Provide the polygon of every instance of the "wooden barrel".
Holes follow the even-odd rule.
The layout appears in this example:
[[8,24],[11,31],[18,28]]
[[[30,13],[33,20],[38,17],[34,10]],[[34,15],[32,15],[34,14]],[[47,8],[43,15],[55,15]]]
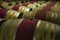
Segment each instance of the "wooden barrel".
[[23,12],[23,13],[27,11],[28,11],[28,12],[32,9],[24,6],[22,6],[18,4],[14,5],[12,5],[11,7],[11,5],[7,7],[7,9],[11,10],[9,9],[21,12]]
[[45,6],[42,10],[45,11],[51,11],[56,12],[60,12],[59,9],[60,11],[60,1],[51,1],[50,3]]
[[60,18],[59,14],[60,16],[60,13],[58,12],[47,12],[46,16],[46,20],[53,23],[60,24],[59,22]]
[[50,3],[45,6],[42,10],[47,11],[51,11],[51,8],[57,3],[52,1]]
[[46,40],[44,39],[49,40],[60,40],[59,35],[60,35],[59,31],[60,33],[60,26],[58,25],[47,22],[39,20],[33,19],[34,20],[24,19],[17,19],[15,20],[6,20],[0,27],[0,40]]
[[[56,35],[59,34],[60,34],[60,33],[58,33],[58,29],[57,29],[59,26],[58,25],[47,22],[43,21],[39,21],[35,30],[35,31],[34,35],[33,40],[59,40],[59,37]],[[58,27],[56,27],[57,25]],[[59,28],[59,29],[60,29],[60,28]]]
[[[56,2],[51,1],[50,3],[47,4],[46,6],[43,7],[41,7],[42,9],[40,9],[37,11],[35,10],[35,11],[31,11],[31,12],[29,12],[29,14],[28,13],[24,16],[24,18],[28,18],[29,19],[29,18],[32,18],[32,19],[40,19],[40,20],[45,20],[45,21],[48,21],[49,20],[49,22],[53,22],[53,23],[60,24],[58,20],[60,20],[60,18],[58,17],[60,15],[59,12],[57,12],[57,9],[56,12],[52,10],[51,8],[54,7],[55,4],[56,4]],[[53,17],[51,17],[53,15]],[[48,15],[48,18],[47,15]],[[58,3],[58,2],[57,3]],[[58,19],[59,18],[59,19]]]
[[45,1],[59,1],[57,0],[42,0]]
[[8,7],[9,3],[7,2],[2,2],[0,6],[2,6],[4,8]]
[[[60,20],[60,18],[59,18],[60,16],[59,16],[60,14],[59,14],[60,12],[59,11],[60,9],[58,9],[58,8],[60,8],[59,6],[59,2],[56,3],[56,2],[51,1],[50,3],[48,2],[47,5],[46,5],[43,3],[45,6],[41,6],[41,8],[40,8],[40,6],[38,7],[39,9],[38,10],[37,9],[32,11],[33,10],[24,6],[21,6],[19,7],[19,5],[17,5],[13,7],[14,10],[18,10],[21,11],[20,13],[16,11],[12,11],[9,13],[9,12],[7,12],[7,9],[2,9],[2,10],[0,10],[0,18],[7,18],[8,19],[10,18],[10,19],[16,19],[16,18],[27,18],[27,19],[41,19],[41,20],[45,20],[46,21],[52,22],[57,24],[60,24],[60,23],[59,23],[60,21],[59,20]],[[54,10],[54,7],[58,7],[58,8],[55,8],[55,10]],[[36,2],[32,4],[35,4]],[[55,6],[55,5],[58,5],[58,6]],[[52,10],[51,8],[53,8]],[[14,12],[13,14],[12,12]],[[21,12],[23,12],[22,14]],[[5,15],[7,15],[7,17]],[[41,8],[43,8],[41,9]],[[6,13],[8,13],[6,14]],[[57,10],[56,9],[57,9]],[[17,13],[18,13],[18,14]],[[17,15],[16,14],[17,14]],[[18,16],[17,16],[18,15]]]
[[4,7],[4,9],[0,9],[0,18],[7,19],[14,19],[21,18],[23,15],[23,13],[17,11],[5,9]]
[[[22,5],[20,4],[30,3],[34,3],[34,1],[28,1],[30,2],[22,1],[13,1],[9,2],[3,1],[1,3],[0,1],[0,6],[4,7],[5,8],[6,8],[10,5],[11,6],[17,4]],[[5,6],[6,6],[7,7],[5,7]]]
[[[45,4],[43,1],[42,2],[40,2],[40,4],[37,2],[32,1],[32,2],[25,2],[22,4],[22,6],[18,4],[16,4],[16,2],[13,2],[9,4],[8,3],[4,3],[2,4],[4,8],[7,8],[7,9],[13,9],[13,10],[19,11],[23,9],[23,10],[26,9],[26,7],[32,8],[32,9],[37,11],[37,10],[44,10],[45,11],[45,10],[48,11],[48,10],[51,10],[51,7],[54,6],[54,5],[56,2],[54,2],[52,1],[52,2],[46,2]],[[22,6],[26,6],[26,7],[22,7]],[[6,7],[4,5],[6,5]],[[32,4],[32,3],[34,3]],[[22,7],[22,8],[21,7]],[[48,8],[47,8],[48,7]]]
[[[38,10],[42,10],[44,6],[46,6],[47,3],[45,4],[44,3],[41,6],[39,5],[40,4],[35,2],[34,4],[29,4],[28,7],[25,7],[25,6],[15,5],[15,6],[9,6],[9,7],[7,7],[7,9],[12,9],[17,11],[19,11],[24,13],[24,15],[28,13],[32,13],[32,11],[34,9],[34,11],[33,12],[35,13],[34,11],[36,11],[37,12]],[[31,5],[33,5],[31,6]],[[37,6],[39,6],[37,7]],[[28,8],[29,7],[29,8]]]
[[[60,1],[47,1],[49,2],[41,1],[37,2],[31,1],[33,2],[26,2],[22,3],[22,6],[25,6],[33,9],[34,10],[40,9],[46,11],[54,11],[59,12],[60,6]],[[58,8],[57,9],[57,7],[58,7]]]
[[33,2],[29,1],[31,2],[26,2],[21,5],[23,6],[27,6],[25,7],[33,8],[31,9],[38,11],[36,10],[41,9],[48,4],[48,2],[44,3],[40,1],[41,2],[37,2],[31,1]]
[[[34,9],[32,10],[42,9],[44,5],[45,6],[47,5],[43,3],[44,4],[40,3],[40,4],[36,2],[32,1],[28,2],[24,2],[22,5],[23,6],[24,6]],[[18,11],[22,9],[20,9],[21,6],[21,4],[16,4],[16,2],[11,2],[5,7],[4,7],[4,4],[8,4],[6,3],[1,4],[3,5],[2,7],[4,8],[11,9]],[[26,7],[21,7],[24,8]],[[40,5],[41,4],[43,5]]]
[[[39,14],[42,13],[44,15],[42,12],[47,12],[47,11],[51,11],[51,8],[55,5],[56,2],[51,1],[51,2],[48,2],[45,5],[44,2],[41,3],[40,1],[40,4],[43,4],[38,7],[37,9],[35,6],[37,5],[36,2],[34,4],[30,4],[28,5],[28,3],[26,3],[28,5],[28,7],[32,8],[32,9],[34,9],[34,11],[29,12],[24,16],[24,19],[26,17],[26,18],[36,18],[36,19],[40,19],[41,17],[38,17],[43,15],[38,15],[38,12],[39,12]],[[35,6],[33,5],[36,4]],[[44,18],[42,18],[43,20]],[[41,11],[43,11],[41,12]],[[33,6],[34,6],[34,7]],[[32,16],[33,16],[33,17]],[[35,17],[36,16],[36,17]]]
[[26,14],[27,11],[28,13],[29,7],[26,12],[26,9],[24,12],[26,13],[22,13],[23,10],[21,10],[21,12],[16,11],[12,10],[10,10],[3,8],[4,9],[0,9],[0,18],[7,19],[19,19],[17,18],[21,19],[19,18],[24,18],[24,17]]
[[3,8],[7,8],[7,7],[16,5],[17,4],[21,5],[23,3],[16,1],[18,2],[0,2],[0,8],[2,5]]
[[58,12],[60,12],[59,9],[60,11],[60,1],[59,1],[52,7],[51,11]]
[[18,12],[13,10],[1,9],[0,12],[0,18],[7,19],[19,19],[23,18],[28,19],[37,19],[46,21],[58,24],[60,24],[59,21],[60,23],[60,16],[59,12],[55,12],[49,11],[48,12],[41,10],[43,11],[37,11],[39,12],[33,11],[25,13]]
[[0,0],[1,1],[5,1],[9,2],[14,1],[37,1],[35,2],[42,1],[59,1],[57,0]]

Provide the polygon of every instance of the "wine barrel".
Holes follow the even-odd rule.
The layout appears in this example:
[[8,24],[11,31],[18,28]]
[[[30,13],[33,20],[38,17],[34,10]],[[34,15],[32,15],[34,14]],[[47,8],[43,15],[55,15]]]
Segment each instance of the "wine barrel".
[[32,8],[27,7],[19,5],[20,4],[15,4],[17,5],[8,6],[7,9],[12,9],[18,11],[23,12],[27,10],[28,12],[33,10],[32,9]]
[[17,4],[21,5],[23,3],[17,2],[0,2],[0,6],[4,7],[2,8],[7,8],[7,7],[16,5]]
[[41,9],[49,3],[50,2],[44,2],[46,3],[39,1],[41,2],[36,2],[32,1],[31,3],[31,0],[28,4],[28,2],[23,3],[22,6],[24,6],[34,9],[32,10],[36,10]]
[[32,9],[24,6],[22,6],[18,4],[10,6],[7,7],[7,9],[11,10],[9,9],[21,12],[23,12],[23,13],[27,11],[28,11],[28,12]]
[[[44,2],[40,2],[40,4],[36,2],[33,2],[33,4],[31,4],[31,2],[28,3],[28,2],[23,3],[22,6],[18,4],[17,5],[15,5],[16,2],[13,2],[12,3],[8,5],[8,7],[6,7],[7,9],[12,9],[17,11],[24,10],[26,7],[22,7],[22,6],[26,6],[33,9],[32,9],[37,11],[37,10],[42,10],[43,9],[43,10],[48,10],[48,9],[51,9],[51,6],[54,4],[54,2],[49,3],[49,2],[45,3]],[[46,7],[49,7],[49,8]],[[13,5],[13,4],[15,4]],[[46,5],[48,5],[46,6]],[[30,3],[30,4],[29,3]],[[29,4],[29,5],[28,4]],[[45,7],[44,6],[45,6]],[[22,8],[21,7],[22,7]],[[44,7],[44,8],[43,7]],[[27,10],[28,10],[28,9]],[[31,9],[30,9],[31,10]]]
[[42,1],[41,3],[41,1],[37,2],[39,3],[35,2],[33,4],[29,3],[31,4],[27,3],[24,3],[21,5],[26,6],[33,9],[34,10],[38,11],[39,10],[47,11],[51,11],[51,9],[55,4],[56,2],[51,1],[47,2]]
[[[38,11],[38,10],[42,10],[44,6],[46,6],[47,3],[46,4],[43,3],[42,5],[40,5],[41,3],[39,4],[38,3],[34,3],[34,4],[29,4],[28,7],[25,7],[26,6],[25,3],[24,4],[22,4],[23,6],[20,6],[20,5],[15,5],[15,6],[13,5],[13,6],[9,6],[9,7],[7,7],[7,9],[13,9],[13,10],[19,11],[25,13],[33,10]],[[30,7],[28,8],[28,7]],[[38,7],[37,7],[38,6]]]
[[[26,7],[32,8],[34,10],[36,9],[37,10],[37,9],[42,9],[44,5],[47,5],[43,3],[43,4],[42,3],[39,4],[39,3],[33,1],[30,1],[30,2],[25,2],[22,4],[22,6],[26,6]],[[16,4],[16,2],[10,2],[6,7],[4,7],[4,3],[3,3],[3,6],[2,6],[3,8],[12,9],[18,11],[22,9],[19,9],[21,4],[15,5]],[[41,6],[40,4],[42,4]],[[28,4],[30,4],[28,5]],[[6,3],[5,3],[6,4]],[[33,3],[33,4],[32,4]],[[23,8],[23,7],[22,7]],[[25,8],[25,7],[24,8]],[[19,9],[19,10],[18,10]]]
[[10,3],[6,2],[0,2],[0,7],[6,8],[10,5],[15,5],[17,3],[15,2],[8,2]]
[[10,10],[3,8],[4,9],[0,9],[0,18],[7,19],[19,19],[17,18],[21,19],[19,18],[24,18],[24,17],[27,13],[25,12],[28,12],[29,9],[26,10],[28,11],[25,10],[24,12],[26,13],[22,13],[22,9],[21,12],[16,11],[12,10]]
[[60,40],[59,36],[60,34],[60,26],[55,24],[43,21],[34,19],[33,20],[27,19],[18,19],[14,20],[7,20],[1,25],[0,30],[0,40]]
[[37,1],[35,2],[42,1],[47,1],[45,2],[52,1],[59,1],[57,0],[30,0],[33,1]]
[[60,24],[59,21],[60,23],[59,19],[60,21],[60,13],[59,15],[60,12],[56,12],[48,11],[48,12],[41,10],[37,11],[36,13],[36,11],[32,11],[23,16],[23,18],[32,19],[37,19],[47,21],[58,24]]
[[59,21],[60,20],[59,15],[60,15],[59,12],[55,12],[49,11],[47,12],[43,11],[45,12],[41,11],[38,11],[35,16],[35,19],[38,19],[48,21],[53,23],[60,24]]
[[58,12],[60,12],[59,9],[60,11],[60,1],[59,1],[52,7],[51,11]]
[[38,10],[49,11],[54,11],[59,12],[60,8],[60,1],[50,1],[46,2],[44,1],[41,1],[37,2],[33,2],[33,4],[31,3],[26,2],[21,5],[34,9],[32,10],[37,10],[40,9]]
[[[45,19],[42,16],[45,15],[45,14],[47,11],[51,11],[51,8],[55,5],[56,2],[53,2],[53,1],[50,2],[40,10],[38,10],[35,18],[41,18],[42,17],[42,19]],[[42,15],[38,15],[38,12],[39,14],[42,13]],[[41,16],[41,17],[38,17]],[[45,16],[44,16],[45,17]]]
[[1,7],[5,8],[10,4],[7,2],[2,2],[0,6],[3,6]]
[[46,2],[51,1],[59,1],[57,0],[0,0],[1,1],[11,2],[12,1],[37,1],[35,2],[42,1],[48,1]]
[[0,9],[0,18],[7,19],[13,19],[22,18],[23,14],[23,13],[17,11],[5,9],[4,7],[4,9]]
[[50,3],[45,6],[42,10],[47,11],[51,11],[51,8],[57,3],[52,1]]
[[60,12],[59,9],[60,11],[60,1],[55,2],[57,1],[51,1],[51,3],[50,4],[46,4],[48,5],[44,7],[43,10],[44,11],[51,11],[56,12]]
[[23,18],[28,19],[37,19],[46,21],[58,24],[60,24],[59,21],[60,23],[60,16],[59,12],[55,12],[49,11],[48,12],[41,10],[43,11],[33,11],[25,13],[18,12],[13,10],[1,9],[0,12],[0,18],[7,19],[19,19]]

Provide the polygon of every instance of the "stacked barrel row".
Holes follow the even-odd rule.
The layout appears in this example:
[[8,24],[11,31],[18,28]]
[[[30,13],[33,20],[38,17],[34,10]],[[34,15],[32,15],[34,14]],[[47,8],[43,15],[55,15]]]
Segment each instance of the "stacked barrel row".
[[0,0],[1,1],[5,1],[9,2],[14,1],[26,1],[24,2],[29,1],[60,1],[58,0]]
[[43,21],[34,19],[33,20],[27,19],[14,19],[16,20],[12,19],[6,20],[0,19],[0,40],[60,40],[60,26],[55,24]]
[[[0,40],[60,40],[60,25],[56,25],[59,24],[60,24],[59,21],[60,23],[60,10],[59,12],[60,8],[59,10],[60,6],[60,2],[58,1],[59,2],[53,1],[55,2],[51,1],[47,2],[43,1],[36,2],[32,1],[28,2],[21,2],[23,3],[19,2],[8,2],[10,3],[4,2],[0,2]],[[48,21],[50,22],[45,22]],[[49,23],[52,22],[54,23]],[[52,24],[55,23],[57,24]],[[9,20],[6,20],[7,19]]]
[[24,3],[15,2],[7,3],[5,2],[1,3],[0,8],[1,6],[0,11],[0,18],[11,19],[18,19],[22,18],[33,19],[38,19],[47,21],[55,23],[60,24],[59,21],[60,23],[60,2],[58,0],[57,2],[53,1],[55,2],[51,1],[47,2],[43,1],[36,2],[32,1],[28,2],[24,2]]

